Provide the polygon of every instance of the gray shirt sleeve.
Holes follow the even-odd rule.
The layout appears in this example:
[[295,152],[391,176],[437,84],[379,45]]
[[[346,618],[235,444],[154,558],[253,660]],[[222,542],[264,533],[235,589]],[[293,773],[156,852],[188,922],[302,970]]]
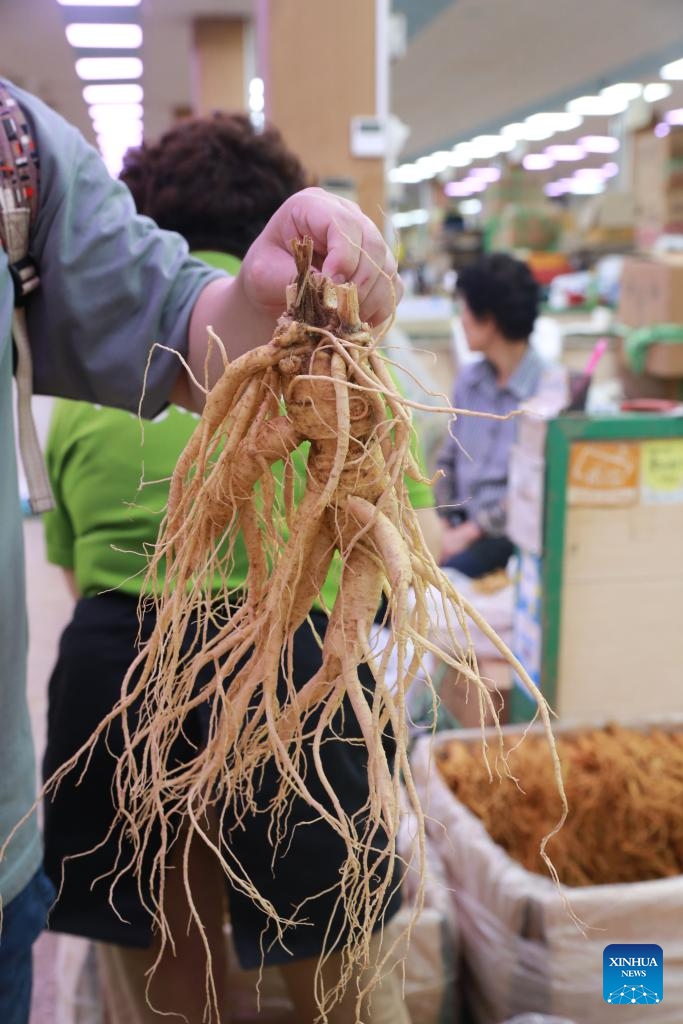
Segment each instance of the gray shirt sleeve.
[[[42,287],[30,297],[27,307],[29,334],[34,356],[34,391],[109,404],[136,411],[142,394],[145,369],[151,346],[157,341],[183,354],[187,351],[187,337],[190,314],[200,291],[220,273],[189,257],[186,242],[174,233],[161,231],[151,220],[136,215],[132,198],[126,187],[111,178],[97,153],[71,125],[39,101],[20,90],[13,90],[34,129],[40,160],[39,210],[31,240],[31,251],[38,264]],[[145,386],[144,415],[154,415],[168,399],[181,365],[176,355],[156,349],[153,355]]]

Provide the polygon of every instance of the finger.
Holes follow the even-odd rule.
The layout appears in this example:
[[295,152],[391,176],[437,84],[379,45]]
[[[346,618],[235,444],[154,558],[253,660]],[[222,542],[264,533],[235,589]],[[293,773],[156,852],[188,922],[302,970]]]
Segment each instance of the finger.
[[373,327],[377,327],[394,314],[397,301],[394,280],[390,277],[380,274],[377,279],[372,289],[360,304],[360,311],[361,319]]

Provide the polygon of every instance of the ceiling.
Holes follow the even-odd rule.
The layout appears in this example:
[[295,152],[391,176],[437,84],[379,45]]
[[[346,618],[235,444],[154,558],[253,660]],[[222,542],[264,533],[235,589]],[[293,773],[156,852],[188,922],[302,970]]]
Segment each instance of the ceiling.
[[[683,56],[683,0],[576,0],[571,4],[550,0],[394,0],[394,8],[407,16],[408,43],[405,55],[393,63],[391,79],[392,108],[411,130],[402,155],[407,158],[454,143],[539,110],[561,107],[567,99],[613,81],[652,74],[664,61]],[[0,72],[43,97],[92,138],[90,124],[74,68],[73,55],[64,36],[64,10],[73,18],[76,8],[64,9],[54,0],[0,0]],[[153,138],[168,125],[174,109],[192,103],[192,20],[198,16],[250,16],[257,0],[142,0],[141,14],[144,30],[145,131]]]
[[392,76],[392,108],[411,130],[403,152],[407,158],[488,132],[540,110],[562,109],[567,100],[616,81],[630,80],[652,74],[665,62],[683,56],[683,0],[575,0],[572,4],[551,0],[458,0],[433,17],[411,40],[404,57],[394,65]]
[[[64,34],[65,20],[78,21],[78,7],[61,7],[56,0],[0,0],[0,73],[43,98],[79,128],[90,140],[94,141],[90,120],[74,68],[74,56]],[[144,48],[145,131],[153,138],[168,127],[175,109],[190,106],[192,98],[192,22],[199,17],[252,17],[254,0],[143,0],[139,10],[144,32]]]

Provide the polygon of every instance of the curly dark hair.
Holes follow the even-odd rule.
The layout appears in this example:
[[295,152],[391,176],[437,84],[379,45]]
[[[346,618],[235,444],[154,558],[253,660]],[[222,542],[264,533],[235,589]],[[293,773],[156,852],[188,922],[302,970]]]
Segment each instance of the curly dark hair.
[[464,267],[458,274],[456,290],[465,300],[472,314],[478,319],[492,318],[503,336],[510,341],[527,340],[531,334],[539,310],[540,290],[527,264],[504,253],[493,253],[484,256],[474,264]]
[[246,115],[222,113],[181,122],[168,131],[155,143],[147,143],[126,153],[120,177],[132,193],[138,212],[153,218],[161,228],[177,231],[185,238],[192,250],[213,249],[241,258],[284,200],[309,184],[308,177],[297,157],[287,148],[279,131],[271,125],[257,132]]

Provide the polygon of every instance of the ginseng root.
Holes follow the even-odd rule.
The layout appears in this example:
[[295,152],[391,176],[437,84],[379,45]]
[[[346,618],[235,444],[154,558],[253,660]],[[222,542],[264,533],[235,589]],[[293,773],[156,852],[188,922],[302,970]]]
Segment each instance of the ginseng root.
[[[405,800],[420,826],[415,854],[424,861],[424,814],[414,788],[408,752],[406,693],[429,649],[445,659],[479,690],[481,705],[496,713],[488,690],[479,677],[474,650],[458,641],[474,618],[534,692],[547,728],[560,792],[562,788],[545,702],[520,665],[441,572],[426,547],[406,490],[406,476],[419,474],[411,450],[411,415],[368,328],[360,321],[355,287],[336,285],[311,272],[312,244],[294,242],[299,277],[288,291],[288,308],[269,343],[227,366],[173,475],[167,512],[148,571],[156,609],[156,627],[127,674],[120,704],[97,730],[100,737],[116,716],[123,721],[125,748],[116,768],[117,823],[133,850],[114,870],[141,870],[154,836],[152,913],[165,941],[172,942],[162,909],[165,872],[173,836],[209,844],[233,886],[257,903],[286,949],[288,928],[307,915],[304,905],[284,920],[251,880],[248,866],[231,853],[230,835],[253,814],[268,813],[274,861],[287,836],[292,799],[299,799],[342,840],[346,853],[337,893],[344,926],[330,926],[320,963],[333,948],[342,952],[340,984],[330,993],[318,985],[317,997],[323,1022],[351,977],[367,977],[372,933],[382,927],[385,904],[400,880],[394,842]],[[369,793],[365,807],[349,812],[325,772],[325,743],[345,736],[352,717],[352,740],[366,749]],[[338,594],[321,643],[321,667],[310,679],[294,680],[292,638],[320,596],[328,571],[339,571]],[[187,761],[175,764],[172,754],[190,711],[208,707],[207,740]],[[429,639],[428,591],[435,589],[454,629],[450,651],[438,650]],[[215,597],[215,574],[228,581],[239,534],[247,547],[249,566],[246,587]],[[374,620],[383,593],[387,597],[389,641],[380,653],[373,650]],[[275,763],[280,784],[265,809],[258,799],[263,769]],[[65,764],[50,785],[87,760],[88,745]],[[291,455],[303,445],[308,447],[305,476],[297,476]],[[398,673],[390,689],[385,677],[392,653],[397,653]],[[218,839],[207,824],[212,813],[222,819]],[[495,766],[506,771],[502,739]],[[281,478],[273,476],[274,463],[283,463]],[[386,949],[377,976],[393,952]],[[130,725],[128,710],[140,707]]]

